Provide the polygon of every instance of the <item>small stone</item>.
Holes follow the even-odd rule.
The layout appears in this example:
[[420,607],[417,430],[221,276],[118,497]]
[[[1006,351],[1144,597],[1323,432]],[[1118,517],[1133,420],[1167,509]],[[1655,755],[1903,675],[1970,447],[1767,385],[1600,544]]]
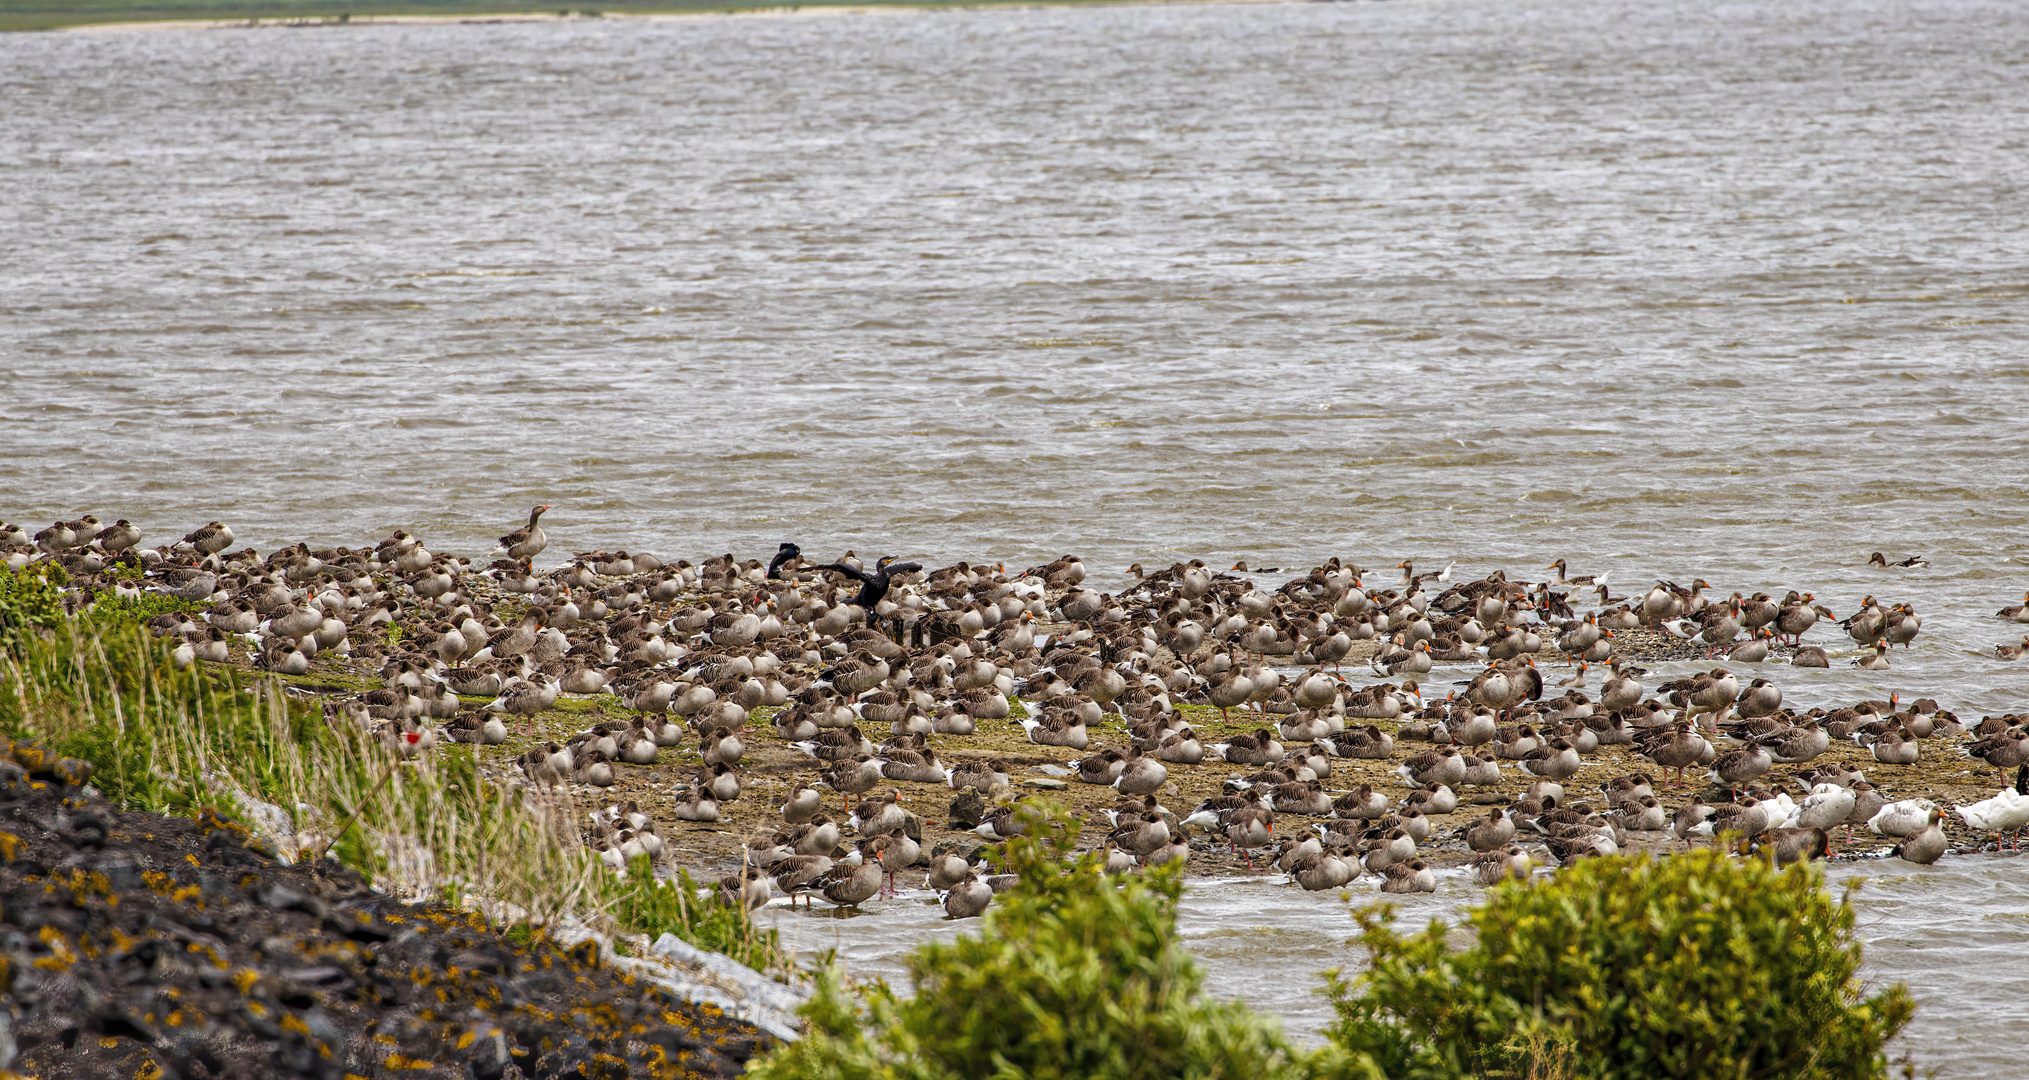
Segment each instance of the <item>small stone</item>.
[[1068,790],[1069,785],[1064,781],[1052,778],[1042,777],[1044,778],[1030,778],[1023,781],[1023,786],[1045,790],[1059,791]]

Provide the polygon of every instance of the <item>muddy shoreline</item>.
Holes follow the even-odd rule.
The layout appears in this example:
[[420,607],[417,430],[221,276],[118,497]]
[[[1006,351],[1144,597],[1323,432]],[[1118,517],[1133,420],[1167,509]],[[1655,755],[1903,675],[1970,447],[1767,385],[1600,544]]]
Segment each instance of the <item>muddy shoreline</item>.
[[[435,557],[456,585],[443,599],[421,599],[416,578],[368,558],[372,549],[326,549],[330,568],[304,578],[293,594],[370,595],[385,619],[353,618],[342,654],[320,651],[302,674],[276,674],[297,695],[320,701],[333,718],[430,734],[433,754],[474,754],[483,773],[565,810],[562,820],[584,823],[602,808],[633,802],[664,842],[658,863],[708,879],[733,872],[785,827],[780,807],[800,784],[815,783],[825,766],[772,727],[782,705],[755,703],[740,711],[739,797],[717,801],[715,821],[681,821],[680,807],[709,776],[695,717],[677,718],[687,728],[682,744],[660,748],[649,764],[612,760],[610,784],[537,776],[522,759],[532,751],[581,739],[596,726],[640,721],[618,692],[558,693],[553,704],[531,715],[504,715],[505,739],[489,745],[453,743],[452,727],[474,728],[488,718],[486,695],[463,695],[454,719],[387,720],[367,695],[396,685],[405,660],[412,670],[431,663],[417,650],[452,611],[479,612],[490,625],[507,626],[540,604],[612,598],[613,608],[563,631],[574,652],[551,666],[554,672],[610,643],[615,626],[664,627],[688,620],[694,629],[662,634],[684,656],[651,667],[673,678],[715,658],[773,657],[765,681],[778,693],[799,693],[819,681],[846,650],[833,638],[791,621],[776,639],[726,649],[697,627],[701,612],[727,614],[768,598],[819,597],[843,611],[849,592],[806,568],[793,586],[761,579],[758,561],[702,577],[688,564],[610,576],[614,555],[584,555],[556,569],[514,571],[540,592],[507,592],[493,574]],[[997,760],[1006,767],[1008,785],[986,794],[987,807],[1033,797],[1050,799],[1086,822],[1088,843],[1103,839],[1120,796],[1110,787],[1079,782],[1074,761],[1130,743],[1127,718],[1110,711],[1089,726],[1085,751],[1031,743],[1019,721],[1040,703],[1016,695],[1006,719],[979,719],[973,733],[926,736],[944,768]],[[2007,773],[1957,753],[1958,740],[1928,739],[1916,764],[1885,766],[1852,741],[1838,739],[1810,764],[1774,767],[1738,794],[1805,796],[1796,775],[1834,763],[1861,770],[1889,799],[1928,798],[1945,807],[1984,799],[2006,783]],[[1602,790],[1615,779],[1638,774],[1653,778],[1655,798],[1672,814],[1695,797],[1717,803],[1729,794],[1694,769],[1685,787],[1669,786],[1662,771],[1626,746],[1601,745],[1564,784],[1566,804],[1577,810],[1610,810]],[[875,790],[896,792],[926,855],[942,847],[977,856],[989,842],[953,818],[955,792],[944,784],[884,778]],[[1509,761],[1498,783],[1459,788],[1456,811],[1430,816],[1431,834],[1417,854],[1438,868],[1465,862],[1469,852],[1457,833],[1468,821],[1523,797],[1532,780]],[[1264,701],[1222,712],[1195,692],[1169,695],[1170,718],[1190,724],[1206,747],[1287,719],[1291,706]],[[1388,761],[1332,757],[1320,784],[1333,798],[1366,784],[1397,808],[1415,788],[1395,773],[1404,759],[1433,745],[1400,739]],[[1157,796],[1175,824],[1196,806],[1258,769],[1209,757],[1200,765],[1172,765]],[[1075,642],[1111,628],[1106,621],[1067,621],[1060,610],[1075,589],[1082,603],[1093,591],[1036,577],[1028,605],[1038,641]],[[193,554],[173,552],[139,574],[135,558],[97,571],[78,565],[77,595],[99,588],[161,590],[197,571]],[[1704,659],[1705,649],[1664,631],[1624,629],[1615,640],[1616,658],[1632,664]],[[1191,838],[1189,871],[1201,875],[1252,874],[1266,852],[1234,853],[1223,839],[1198,830]],[[1543,699],[1598,692],[1603,666],[1567,687],[1576,670],[1559,651],[1547,645],[1529,659],[1544,676]],[[1357,641],[1330,669],[1346,681],[1339,700],[1385,679],[1367,667],[1379,639]],[[1879,854],[1896,841],[1861,830],[1833,829],[1833,852],[1853,856]],[[1765,663],[1730,664],[1740,675],[1779,678],[1791,649],[1777,645]],[[1220,574],[1228,598],[1268,596],[1274,582]],[[1438,667],[1423,700],[1439,701],[1471,667]],[[256,578],[277,572],[251,556],[228,554],[218,569]],[[230,636],[226,663],[249,669],[264,665],[246,639]],[[1955,847],[1968,851],[1986,842],[1947,812],[1944,826]],[[1320,818],[1278,813],[1276,837],[1304,836]],[[1679,842],[1663,834],[1626,832],[1621,846],[1668,850]],[[1160,595],[1095,594],[1115,612],[1155,602]],[[822,812],[843,824],[857,800],[826,791]],[[919,606],[934,587],[916,575],[895,594]],[[1395,720],[1344,720],[1401,736],[1410,713]],[[935,651],[919,640],[898,653],[894,668]],[[1176,665],[1176,654],[1161,646],[1144,663],[1158,670]],[[1025,661],[1002,653],[1001,662],[1035,668],[1042,652],[1032,646]],[[886,724],[859,723],[870,743],[888,738]],[[1286,585],[1274,603],[1302,608]],[[288,550],[268,559],[288,578]],[[841,856],[856,838],[843,827]],[[1291,671],[1289,656],[1267,662]],[[578,839],[601,843],[590,827]]]

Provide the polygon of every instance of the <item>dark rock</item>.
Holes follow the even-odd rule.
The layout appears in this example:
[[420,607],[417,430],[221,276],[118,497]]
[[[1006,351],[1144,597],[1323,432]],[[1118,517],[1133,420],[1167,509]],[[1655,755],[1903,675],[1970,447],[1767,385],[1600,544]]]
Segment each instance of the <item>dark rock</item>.
[[90,808],[71,813],[58,813],[58,834],[74,847],[87,847],[96,848],[104,845],[110,829],[110,820],[104,812]]
[[974,829],[982,822],[985,810],[985,803],[981,794],[975,789],[967,788],[959,793],[950,803],[947,814],[947,824],[954,829]]
[[277,910],[303,912],[321,920],[326,912],[326,905],[316,898],[277,883],[261,888],[258,893],[259,901],[263,906]]
[[[355,874],[331,864],[284,866],[262,857],[242,827],[208,812],[198,820],[118,812],[103,802],[45,784],[4,809],[8,859],[0,860],[0,973],[10,1008],[0,1010],[0,1066],[24,1074],[80,1080],[222,1077],[469,1076],[489,1080],[555,1075],[648,1076],[655,1061],[682,1062],[687,1074],[732,1078],[771,1038],[719,1012],[629,980],[604,964],[594,943],[567,950],[545,940],[512,941],[463,912],[430,904],[404,906],[370,890]],[[0,786],[10,768],[57,767],[31,747],[0,745]]]

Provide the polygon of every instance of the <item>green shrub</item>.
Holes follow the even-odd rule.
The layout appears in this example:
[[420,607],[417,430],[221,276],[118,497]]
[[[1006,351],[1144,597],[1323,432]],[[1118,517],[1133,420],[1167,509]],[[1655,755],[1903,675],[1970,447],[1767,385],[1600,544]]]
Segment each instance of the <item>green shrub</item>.
[[1392,908],[1357,911],[1371,965],[1357,978],[1329,977],[1338,1021],[1326,1034],[1352,1061],[1367,1056],[1391,1077],[1814,1078],[1849,1080],[1886,1075],[1885,1045],[1913,1015],[1913,1001],[1899,984],[1867,998],[1856,974],[1861,959],[1850,904],[1825,892],[1819,869],[1803,864],[1781,872],[1768,863],[1705,851],[1657,860],[1647,857],[1589,859],[1543,883],[1505,883],[1467,917],[1477,941],[1454,951],[1440,923],[1407,938],[1391,930]]
[[39,632],[52,631],[62,624],[65,614],[62,599],[62,586],[68,582],[68,574],[54,562],[43,561],[30,564],[18,570],[0,568],[0,649],[10,648]]
[[1069,859],[1077,833],[1057,815],[1030,812],[1030,837],[1009,841],[1005,868],[1020,875],[1020,885],[998,896],[977,933],[918,947],[907,963],[917,994],[904,1001],[882,982],[870,985],[859,1003],[848,998],[836,971],[820,977],[816,999],[804,1011],[809,1035],[751,1067],[749,1075],[764,1080],[803,1078],[877,1080],[979,1080],[991,1077],[1084,1080],[1107,1078],[1255,1078],[1299,1075],[1300,1064],[1274,1026],[1240,1004],[1211,1001],[1201,995],[1202,977],[1175,934],[1175,910],[1183,887],[1176,867],[1123,878],[1106,878],[1095,855]]
[[95,627],[115,628],[128,623],[144,622],[157,615],[172,612],[194,613],[210,608],[209,602],[194,602],[159,593],[146,593],[128,597],[109,590],[98,594],[93,603],[77,616],[82,622]]

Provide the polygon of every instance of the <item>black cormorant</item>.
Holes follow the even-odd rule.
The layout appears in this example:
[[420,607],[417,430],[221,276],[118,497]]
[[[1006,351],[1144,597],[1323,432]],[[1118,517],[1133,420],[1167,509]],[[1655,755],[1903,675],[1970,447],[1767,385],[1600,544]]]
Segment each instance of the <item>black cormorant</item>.
[[841,563],[827,564],[813,568],[819,570],[831,570],[861,582],[862,589],[850,603],[872,614],[880,600],[885,596],[893,576],[921,570],[921,564],[914,562],[894,563],[895,556],[886,556],[878,560],[873,571],[869,572]]

